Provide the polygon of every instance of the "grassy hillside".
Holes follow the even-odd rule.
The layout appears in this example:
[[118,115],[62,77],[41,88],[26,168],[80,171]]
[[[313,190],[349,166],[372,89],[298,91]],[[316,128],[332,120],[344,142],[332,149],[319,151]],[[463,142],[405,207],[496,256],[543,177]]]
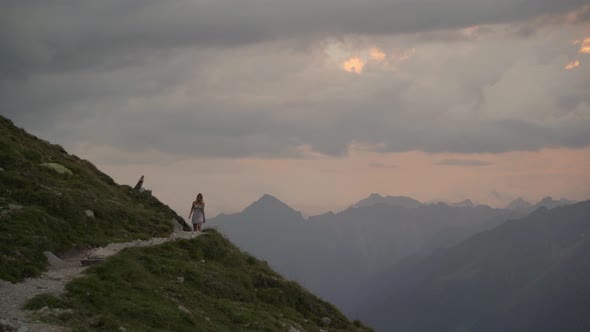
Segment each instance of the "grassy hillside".
[[[46,320],[72,327],[77,330],[119,330],[121,326],[128,331],[316,331],[322,329],[333,331],[369,331],[358,322],[351,323],[334,307],[309,293],[293,282],[287,281],[270,269],[267,264],[243,253],[214,230],[208,230],[205,234],[195,239],[170,242],[156,247],[127,249],[109,259],[102,265],[89,268],[86,276],[68,284],[66,293],[60,298],[47,295],[39,296],[28,303],[28,309],[37,310],[49,306],[43,310]],[[321,321],[325,316],[330,319],[329,325]]]
[[[111,178],[98,170],[89,162],[69,154],[61,147],[39,139],[14,126],[12,122],[0,116],[0,278],[13,282],[41,274],[47,263],[42,251],[49,250],[57,253],[116,242],[168,235],[172,230],[172,218],[180,218],[172,210],[147,193],[133,192],[130,187],[117,185]],[[91,218],[85,214],[85,210],[91,210],[95,215]]]

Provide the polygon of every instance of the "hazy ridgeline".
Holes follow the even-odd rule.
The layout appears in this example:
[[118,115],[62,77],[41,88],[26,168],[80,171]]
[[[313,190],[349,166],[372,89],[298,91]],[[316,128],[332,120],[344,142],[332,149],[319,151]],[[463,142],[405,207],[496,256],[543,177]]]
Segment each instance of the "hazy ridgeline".
[[493,229],[476,235],[454,247],[439,251],[423,259],[409,259],[363,285],[364,293],[354,313],[380,331],[590,331],[590,258],[590,240],[590,200],[568,206],[551,209],[540,208],[522,219],[509,221]]
[[354,316],[361,314],[358,303],[365,300],[369,291],[379,293],[380,289],[375,289],[367,286],[382,284],[380,278],[389,278],[388,274],[397,263],[404,259],[425,257],[439,249],[451,247],[479,232],[494,228],[508,220],[524,216],[541,204],[550,207],[570,203],[566,201],[557,201],[547,198],[535,206],[527,204],[512,204],[514,208],[499,209],[481,205],[477,206],[463,202],[455,206],[442,203],[424,204],[407,197],[385,197],[373,195],[336,214],[332,212],[304,219],[302,215],[274,197],[266,195],[240,213],[229,215],[221,215],[209,221],[208,225],[218,228],[240,247],[256,256],[266,260],[275,268],[287,277],[299,282],[317,294],[334,303],[347,313]]

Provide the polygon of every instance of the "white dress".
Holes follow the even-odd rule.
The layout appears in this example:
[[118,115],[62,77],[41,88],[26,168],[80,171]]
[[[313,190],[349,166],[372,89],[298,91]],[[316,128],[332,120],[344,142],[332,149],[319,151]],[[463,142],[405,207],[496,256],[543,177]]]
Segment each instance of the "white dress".
[[204,206],[199,204],[195,204],[195,205],[193,208],[193,213],[192,218],[191,220],[193,224],[202,224],[204,221]]

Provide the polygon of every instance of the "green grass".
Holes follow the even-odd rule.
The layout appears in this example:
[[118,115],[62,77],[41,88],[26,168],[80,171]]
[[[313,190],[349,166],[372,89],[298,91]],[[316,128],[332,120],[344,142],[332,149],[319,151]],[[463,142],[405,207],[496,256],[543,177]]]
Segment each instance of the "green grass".
[[[369,331],[359,321],[351,322],[330,304],[314,296],[295,283],[285,280],[270,269],[268,265],[242,252],[214,230],[208,230],[205,234],[195,239],[170,242],[156,247],[127,249],[107,260],[104,264],[89,268],[85,276],[69,283],[64,294],[60,297],[41,295],[31,300],[27,305],[28,309],[35,310],[47,306],[53,309],[72,309],[65,315],[49,318],[50,322],[68,326],[79,331],[117,330],[122,326],[128,331],[287,331],[290,326],[309,331],[317,331],[321,328],[331,331]],[[321,317],[328,317],[332,320],[329,326],[322,326]],[[178,310],[179,304],[189,309],[191,314]]]
[[[37,276],[46,269],[47,261],[42,252],[47,250],[57,253],[113,243],[168,235],[172,230],[171,218],[180,218],[175,212],[147,193],[134,192],[131,187],[119,185],[89,162],[69,154],[62,148],[39,139],[14,126],[10,121],[0,116],[0,192],[0,278],[14,283],[28,277]],[[95,218],[87,217],[84,212],[88,209],[94,212]],[[9,204],[24,206],[21,210],[9,209]],[[72,174],[58,172],[62,166],[69,170]]]

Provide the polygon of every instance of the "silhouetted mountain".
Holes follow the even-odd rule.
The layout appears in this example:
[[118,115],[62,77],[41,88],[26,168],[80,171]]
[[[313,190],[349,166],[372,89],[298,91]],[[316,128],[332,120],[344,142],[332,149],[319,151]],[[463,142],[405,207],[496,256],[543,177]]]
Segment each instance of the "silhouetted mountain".
[[538,203],[531,207],[531,210],[535,210],[541,207],[546,207],[544,208],[550,209],[561,206],[568,205],[575,203],[574,201],[566,199],[567,198],[562,198],[558,200],[554,200],[551,196],[546,196],[548,197],[545,197],[540,201]]
[[469,199],[465,199],[467,200],[463,200],[463,201],[451,204],[452,206],[459,207],[473,207],[476,205]]
[[[436,249],[452,246],[478,232],[495,227],[512,216],[511,212],[486,206],[468,207],[453,207],[443,203],[434,204],[403,207],[378,203],[370,206],[353,208],[337,213],[328,213],[305,220],[300,214],[272,196],[265,195],[242,212],[231,215],[222,215],[207,221],[207,226],[215,226],[241,248],[267,261],[280,272],[297,281],[346,310],[352,307],[356,300],[356,287],[363,281],[385,270],[400,260],[410,255],[425,255]],[[418,201],[403,198],[404,202]]]
[[590,201],[552,209],[540,208],[523,219],[509,221],[496,228],[476,235],[454,247],[440,251],[422,260],[407,260],[392,271],[379,276],[371,289],[366,289],[369,298],[359,306],[358,315],[379,330],[389,331],[590,331],[590,325],[590,246]]
[[368,197],[359,201],[350,207],[356,208],[363,207],[367,207],[379,204],[383,204],[387,205],[403,207],[408,208],[415,208],[423,204],[415,199],[409,197],[399,196],[388,196],[384,197],[377,193],[373,193]]
[[264,194],[260,199],[251,204],[243,210],[242,214],[255,216],[264,215],[271,215],[279,220],[283,218],[303,219],[301,213],[293,209],[286,204],[275,197],[268,194]]
[[508,204],[506,208],[511,210],[528,209],[532,207],[532,204],[524,200],[524,199],[520,197],[512,201]]

